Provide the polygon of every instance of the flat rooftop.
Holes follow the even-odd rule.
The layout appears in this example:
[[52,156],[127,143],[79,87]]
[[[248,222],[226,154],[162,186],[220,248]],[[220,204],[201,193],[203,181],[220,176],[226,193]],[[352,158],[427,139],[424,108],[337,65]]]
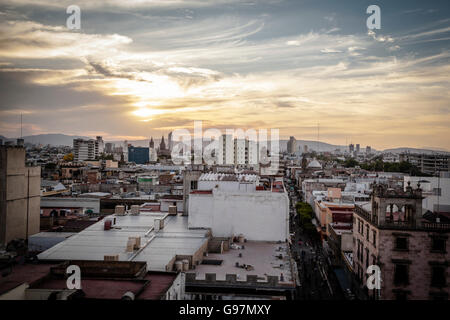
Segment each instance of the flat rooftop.
[[[39,260],[53,260],[57,261],[70,260],[103,260],[105,255],[119,255],[119,261],[140,261],[147,262],[148,270],[157,271],[166,271],[165,267],[172,260],[175,255],[193,255],[207,240],[208,231],[204,229],[188,229],[188,216],[167,216],[164,222],[164,228],[158,231],[154,231],[154,220],[164,218],[167,213],[155,212],[142,212],[138,215],[111,215],[52,247],[38,255]],[[135,251],[131,253],[126,252],[128,238],[141,236],[141,251]],[[104,231],[104,219],[116,219],[116,223],[112,229]]]
[[[267,276],[277,276],[279,280],[282,273],[285,281],[278,281],[281,283],[293,283],[289,254],[288,256],[288,247],[286,243],[265,242],[255,241],[248,241],[237,246],[244,245],[245,249],[234,249],[230,248],[230,250],[221,254],[219,253],[209,253],[205,260],[222,260],[221,265],[203,264],[197,265],[195,269],[191,271],[196,273],[196,279],[201,280],[205,279],[206,273],[212,273],[216,274],[216,280],[226,280],[226,274],[237,274],[237,280],[245,281],[248,275],[258,275],[260,281],[267,282]],[[240,267],[236,267],[236,263],[250,265],[255,269],[249,271]],[[282,260],[277,256],[283,255]],[[238,257],[241,252],[242,257]]]

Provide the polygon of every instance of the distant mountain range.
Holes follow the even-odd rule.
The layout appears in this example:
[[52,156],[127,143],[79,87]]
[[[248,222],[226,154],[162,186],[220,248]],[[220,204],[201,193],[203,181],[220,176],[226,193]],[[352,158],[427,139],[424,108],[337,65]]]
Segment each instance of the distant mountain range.
[[[73,139],[79,138],[88,139],[91,137],[81,136],[76,136],[60,134],[42,134],[38,135],[24,136],[25,143],[59,146],[73,146]],[[323,142],[304,140],[297,140],[297,145],[299,149],[303,151],[305,146],[307,146],[308,150],[327,152],[338,150],[343,151],[348,149],[348,146],[339,145],[335,145]],[[384,152],[397,153],[407,152],[416,153],[434,153],[439,152],[450,153],[448,150],[437,148],[428,147],[426,148],[420,148],[398,147],[400,148],[385,149]],[[149,145],[149,139],[145,139],[143,140],[129,140],[128,143],[136,146],[145,147]],[[287,151],[287,144],[288,140],[280,140],[280,151]],[[7,138],[0,135],[0,139],[4,141],[11,141],[15,142],[17,138]],[[154,139],[155,147],[159,146],[161,139]],[[104,141],[116,144],[124,143],[122,141]],[[361,152],[365,152],[365,148],[361,148]],[[166,144],[167,146],[167,140],[165,140]],[[377,150],[373,149],[371,150],[375,151]]]
[[[77,136],[73,136],[61,134],[42,134],[38,135],[24,136],[23,138],[26,143],[47,145],[60,146],[73,146],[73,139],[79,138],[88,139],[90,137]],[[0,137],[4,141],[11,141],[15,142],[18,138],[7,138],[3,136]]]

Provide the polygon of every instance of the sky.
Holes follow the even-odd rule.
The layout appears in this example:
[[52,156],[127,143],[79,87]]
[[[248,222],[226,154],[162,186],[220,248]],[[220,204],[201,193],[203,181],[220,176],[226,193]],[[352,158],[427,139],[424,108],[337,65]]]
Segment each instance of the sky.
[[[192,129],[194,120],[203,120],[203,128],[279,129],[281,138],[316,140],[319,134],[320,141],[341,145],[355,143],[374,148],[409,147],[450,149],[450,1],[403,1],[243,0],[194,1],[176,0],[62,0],[0,0],[0,134],[9,137],[20,136],[20,115],[23,114],[23,135],[54,133],[88,136],[102,135],[104,140],[135,140],[159,137],[175,129]],[[366,23],[368,5],[377,4],[381,10],[381,29],[368,30]],[[68,5],[78,5],[81,10],[81,30],[69,30],[66,25]]]

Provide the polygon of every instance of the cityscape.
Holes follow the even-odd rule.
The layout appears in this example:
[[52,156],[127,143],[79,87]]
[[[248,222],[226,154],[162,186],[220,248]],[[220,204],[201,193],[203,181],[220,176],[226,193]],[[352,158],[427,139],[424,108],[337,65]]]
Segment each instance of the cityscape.
[[[177,303],[173,309],[178,318],[256,315],[277,317],[275,301],[287,304],[320,301],[449,300],[450,288],[450,96],[450,6],[444,1],[391,3],[383,1],[339,5],[330,1],[227,1],[91,1],[65,2],[1,0],[0,103],[0,300],[142,301],[171,300]],[[305,20],[295,24],[294,11]]]

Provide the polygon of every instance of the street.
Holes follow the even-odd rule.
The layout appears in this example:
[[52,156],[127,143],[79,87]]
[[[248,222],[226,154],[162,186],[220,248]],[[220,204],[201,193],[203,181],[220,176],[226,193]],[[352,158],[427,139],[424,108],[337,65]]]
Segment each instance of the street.
[[340,300],[345,299],[343,295],[336,277],[323,249],[321,242],[310,238],[308,236],[298,224],[296,217],[296,211],[295,204],[300,201],[298,189],[293,183],[287,180],[286,187],[288,191],[290,199],[290,229],[292,244],[291,248],[293,257],[296,262],[299,276],[300,284],[298,292],[298,298],[302,300]]

